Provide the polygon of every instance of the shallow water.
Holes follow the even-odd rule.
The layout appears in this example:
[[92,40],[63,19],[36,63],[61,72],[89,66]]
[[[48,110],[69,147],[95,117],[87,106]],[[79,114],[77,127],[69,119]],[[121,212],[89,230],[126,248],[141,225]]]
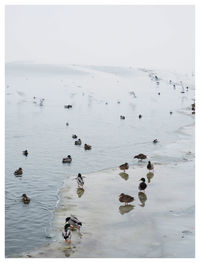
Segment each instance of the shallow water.
[[[180,135],[183,131],[182,127],[194,124],[194,117],[191,113],[190,106],[194,98],[194,81],[191,76],[186,75],[182,76],[174,73],[159,72],[162,79],[158,85],[149,77],[148,72],[131,68],[93,67],[73,66],[65,67],[30,65],[6,64],[6,149],[5,153],[6,161],[6,256],[16,254],[36,248],[49,242],[51,238],[51,224],[54,211],[58,201],[58,192],[64,181],[80,172],[85,174],[116,166],[126,161],[132,164],[138,165],[133,156],[141,152],[147,154],[151,159],[161,163],[168,163],[176,161],[181,161],[185,158],[194,158],[194,152],[187,154],[190,149],[191,134],[185,133],[184,137],[188,144],[188,149],[180,149],[176,155],[176,142],[180,139]],[[83,146],[75,146],[71,135],[76,133],[83,142],[92,145],[92,151],[84,151]],[[189,85],[189,91],[181,94],[182,87],[178,84],[175,90],[168,82],[169,76],[176,84],[183,80],[184,85]],[[20,197],[24,193],[31,197],[30,205],[25,205],[20,202]],[[23,174],[22,178],[17,178],[12,174],[18,167],[23,167]],[[72,156],[73,161],[70,165],[62,163],[62,158],[69,154]],[[73,109],[64,109],[65,104],[73,104]],[[45,98],[43,107],[39,105],[39,98]],[[26,157],[21,154],[26,148],[30,154]],[[155,145],[151,142],[158,137],[159,143]],[[120,121],[120,115],[125,115],[126,119]],[[137,118],[139,114],[143,115],[142,119]],[[129,93],[134,91],[135,96]],[[168,113],[173,110],[172,116]],[[70,126],[65,126],[68,121]],[[36,95],[36,100],[32,99]]]

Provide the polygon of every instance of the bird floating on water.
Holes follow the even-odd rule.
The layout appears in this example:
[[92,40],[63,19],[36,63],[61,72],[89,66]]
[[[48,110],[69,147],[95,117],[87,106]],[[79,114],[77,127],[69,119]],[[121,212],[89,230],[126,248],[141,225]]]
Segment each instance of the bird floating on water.
[[141,153],[133,157],[139,160],[143,160],[147,158],[148,157],[144,154]]
[[138,189],[139,187],[139,191],[140,189],[142,191],[146,189],[147,185],[145,182],[145,178],[142,178],[138,181],[142,181],[139,185]]
[[28,195],[24,194],[22,196],[22,202],[26,204],[28,204],[30,202],[30,198],[26,196]]
[[154,144],[158,143],[158,139],[154,139],[153,142]]
[[28,155],[28,151],[26,150],[24,150],[23,153],[23,155],[27,156]]
[[137,117],[139,117],[139,119],[143,117],[142,116],[141,114]]
[[77,139],[79,140],[75,141],[75,145],[81,145],[82,143],[81,139]]
[[129,203],[134,201],[134,197],[133,197],[129,195],[127,195],[123,193],[121,193],[119,197],[119,201],[126,204],[124,205],[127,205]]
[[72,108],[72,105],[64,105],[64,109],[65,108],[69,109]]
[[73,139],[77,139],[77,135],[73,134],[72,137]]
[[85,150],[91,150],[92,146],[91,146],[87,144],[85,144],[84,147]]
[[15,174],[13,175],[20,176],[23,174],[23,171],[21,167],[13,173]]
[[69,155],[65,158],[63,158],[62,162],[65,163],[71,163],[72,159],[73,158]]
[[123,119],[124,121],[125,117],[126,116],[121,115],[120,118],[121,119]]
[[147,169],[150,170],[154,170],[154,168],[153,164],[149,161],[148,160]]

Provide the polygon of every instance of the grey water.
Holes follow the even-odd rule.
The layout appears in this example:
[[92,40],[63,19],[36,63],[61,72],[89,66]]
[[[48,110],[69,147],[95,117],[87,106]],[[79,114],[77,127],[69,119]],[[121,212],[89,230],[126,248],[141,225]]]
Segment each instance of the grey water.
[[[11,256],[43,246],[51,241],[51,223],[55,208],[59,200],[58,193],[64,181],[80,172],[84,174],[118,166],[124,162],[137,166],[137,160],[133,159],[136,154],[143,153],[153,158],[156,152],[156,160],[161,162],[182,161],[185,156],[185,149],[181,149],[175,156],[166,155],[166,146],[175,144],[180,138],[180,129],[185,126],[194,124],[194,117],[191,113],[190,105],[195,101],[194,78],[190,75],[181,75],[177,73],[163,72],[156,72],[160,78],[158,85],[149,75],[152,71],[131,68],[117,67],[79,66],[80,65],[63,66],[11,63],[6,65],[6,79],[5,96],[6,106],[5,157],[6,161],[5,188],[5,252],[6,256]],[[92,145],[92,151],[85,151],[83,146],[75,146],[71,134],[76,134],[83,142]],[[25,192],[31,199],[30,205],[26,205],[21,202],[21,196]],[[23,174],[21,178],[15,177],[13,173],[18,167],[23,167]],[[61,159],[70,154],[72,158],[72,164],[63,164]],[[26,149],[30,152],[26,158],[21,152]],[[189,90],[181,93],[183,86],[189,86]],[[169,78],[176,84],[176,89],[169,83]],[[63,108],[67,104],[72,104],[72,109]],[[156,138],[160,141],[157,145],[151,142]],[[185,139],[190,141],[190,135],[185,134]],[[120,120],[120,115],[125,115],[125,120]],[[40,98],[44,98],[43,106],[40,103]],[[142,119],[138,118],[138,114],[142,114]],[[163,151],[167,157],[163,159]],[[70,126],[65,126],[67,121]]]

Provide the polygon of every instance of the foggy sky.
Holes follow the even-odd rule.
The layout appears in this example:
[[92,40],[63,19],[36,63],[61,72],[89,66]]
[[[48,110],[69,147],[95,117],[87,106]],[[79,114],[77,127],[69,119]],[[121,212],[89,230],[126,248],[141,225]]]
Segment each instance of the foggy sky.
[[148,67],[165,69],[189,71],[194,70],[194,41],[195,29],[194,6],[178,6],[6,6],[5,41],[6,52],[5,57],[6,62],[17,61],[31,61],[39,63],[73,64],[102,65],[108,65],[119,66],[124,65],[136,67]]

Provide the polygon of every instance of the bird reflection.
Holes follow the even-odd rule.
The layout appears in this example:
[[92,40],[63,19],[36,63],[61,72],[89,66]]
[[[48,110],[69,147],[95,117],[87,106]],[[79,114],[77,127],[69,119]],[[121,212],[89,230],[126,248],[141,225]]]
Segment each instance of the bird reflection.
[[138,192],[138,197],[141,203],[140,206],[143,207],[145,206],[145,201],[146,203],[147,198],[146,194],[143,192]]
[[150,172],[148,174],[147,172],[147,176],[146,174],[148,181],[149,184],[154,175],[154,173]]
[[127,205],[123,206],[123,205],[119,207],[119,211],[121,215],[122,213],[122,215],[129,212],[134,209],[135,206],[133,205]]
[[79,198],[83,196],[82,195],[84,194],[84,189],[82,188],[77,188],[77,194]]
[[119,173],[119,174],[121,177],[122,178],[125,180],[128,180],[129,176],[127,173],[123,172]]

